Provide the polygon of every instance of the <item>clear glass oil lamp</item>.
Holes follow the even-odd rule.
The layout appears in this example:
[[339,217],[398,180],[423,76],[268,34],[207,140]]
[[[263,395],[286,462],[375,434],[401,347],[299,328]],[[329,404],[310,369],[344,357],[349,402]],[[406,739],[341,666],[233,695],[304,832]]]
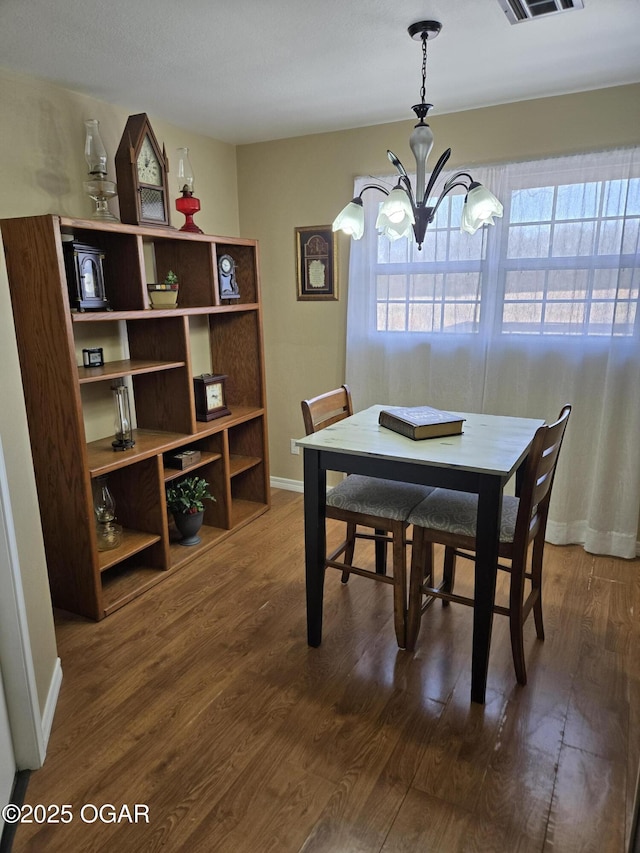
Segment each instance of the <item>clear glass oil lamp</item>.
[[128,392],[124,379],[119,378],[110,386],[114,394],[115,412],[115,438],[112,444],[113,449],[117,451],[123,451],[132,448],[135,444],[133,437],[133,433]]
[[108,208],[108,201],[117,195],[117,188],[115,183],[107,179],[107,154],[99,132],[99,121],[95,119],[85,120],[86,133],[85,138],[85,159],[89,168],[89,179],[83,183],[84,191],[95,201],[95,209],[91,218],[106,221],[120,221]]
[[97,477],[94,489],[94,511],[96,519],[97,546],[99,551],[111,550],[119,546],[122,539],[122,526],[116,523],[115,508],[115,502],[108,486],[107,479],[105,475]]

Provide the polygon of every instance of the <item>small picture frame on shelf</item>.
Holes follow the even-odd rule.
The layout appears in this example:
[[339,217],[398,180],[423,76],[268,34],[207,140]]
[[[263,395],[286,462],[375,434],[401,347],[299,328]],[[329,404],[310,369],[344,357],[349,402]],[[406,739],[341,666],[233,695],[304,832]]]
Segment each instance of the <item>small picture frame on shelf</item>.
[[338,300],[336,236],[330,225],[319,226],[295,227],[297,297],[298,301],[311,300]]
[[104,366],[104,356],[102,347],[82,348],[83,366],[87,368],[98,367]]

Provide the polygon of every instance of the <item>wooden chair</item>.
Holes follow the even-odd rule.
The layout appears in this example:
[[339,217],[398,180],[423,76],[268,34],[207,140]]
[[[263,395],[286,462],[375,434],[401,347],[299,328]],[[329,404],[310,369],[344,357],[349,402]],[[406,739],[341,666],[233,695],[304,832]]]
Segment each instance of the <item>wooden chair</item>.
[[[407,518],[413,507],[434,490],[430,487],[352,474],[326,494],[326,517],[346,522],[347,528],[345,540],[325,558],[325,566],[342,570],[342,583],[347,583],[350,574],[355,574],[393,585],[395,633],[399,647],[404,648],[406,640],[407,591],[406,538]],[[329,426],[353,414],[351,394],[347,385],[301,402],[306,435]],[[373,540],[376,544],[376,571],[353,565],[356,539]],[[392,575],[386,575],[386,545],[392,544]],[[361,532],[358,527],[365,527],[374,532]]]
[[[523,685],[527,683],[522,626],[533,609],[537,638],[544,640],[541,590],[544,542],[552,486],[560,449],[572,407],[565,404],[556,423],[542,426],[537,430],[526,462],[519,497],[504,495],[498,556],[509,560],[509,565],[499,563],[499,568],[510,573],[509,607],[494,605],[494,613],[509,616],[512,652],[517,681]],[[455,562],[457,556],[474,560],[476,528],[477,495],[443,489],[437,489],[411,512],[408,521],[414,526],[407,626],[407,649],[414,650],[419,631],[422,614],[435,598],[441,598],[444,606],[451,602],[474,606],[474,599],[454,594]],[[437,588],[433,582],[433,543],[445,545],[443,581]],[[530,571],[526,570],[530,542],[533,546]],[[530,582],[530,590],[525,600],[526,580]]]

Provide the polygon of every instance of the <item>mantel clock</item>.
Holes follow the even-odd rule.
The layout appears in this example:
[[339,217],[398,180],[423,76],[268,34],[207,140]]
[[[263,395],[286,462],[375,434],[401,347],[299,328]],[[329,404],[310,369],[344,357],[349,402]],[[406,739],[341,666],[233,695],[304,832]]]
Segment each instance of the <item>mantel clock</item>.
[[120,210],[120,218],[123,223],[150,226],[170,226],[167,182],[168,162],[164,147],[160,148],[146,113],[129,116],[115,158],[115,162]]

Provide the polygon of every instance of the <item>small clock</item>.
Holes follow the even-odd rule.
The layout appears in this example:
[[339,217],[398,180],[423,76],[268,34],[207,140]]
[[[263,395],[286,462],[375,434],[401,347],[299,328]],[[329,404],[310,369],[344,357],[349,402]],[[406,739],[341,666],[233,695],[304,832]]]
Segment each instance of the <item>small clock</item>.
[[236,264],[233,258],[229,254],[224,254],[219,257],[218,262],[219,283],[220,299],[240,299],[240,293],[236,278]]
[[226,375],[203,374],[193,378],[196,414],[197,421],[209,421],[232,413],[226,405],[225,388]]
[[83,312],[87,310],[111,310],[105,291],[103,267],[104,254],[100,248],[84,244],[77,241],[63,243],[63,248],[67,281],[71,308]]
[[120,206],[121,221],[127,224],[169,226],[168,188],[167,183],[168,163],[164,149],[159,146],[146,114],[129,115],[115,158],[115,162]]

